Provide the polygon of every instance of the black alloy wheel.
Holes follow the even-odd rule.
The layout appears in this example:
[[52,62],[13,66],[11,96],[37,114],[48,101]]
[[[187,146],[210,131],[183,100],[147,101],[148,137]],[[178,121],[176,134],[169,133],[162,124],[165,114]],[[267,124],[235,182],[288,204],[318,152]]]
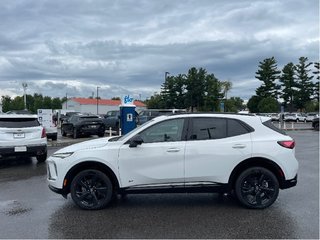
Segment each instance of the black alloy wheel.
[[64,138],[66,136],[66,132],[64,131],[62,127],[61,128],[61,134]]
[[109,177],[102,172],[93,169],[91,170],[86,170],[79,173],[73,180],[71,184],[71,196],[73,200],[80,208],[88,210],[96,210],[100,209],[105,208],[112,199],[113,191],[113,187]]
[[266,208],[273,204],[277,198],[279,193],[279,184],[278,180],[274,174],[266,168],[260,167],[253,167],[243,171],[239,176],[237,180],[235,185],[235,189],[236,195],[241,204],[249,208],[257,209],[261,209]]

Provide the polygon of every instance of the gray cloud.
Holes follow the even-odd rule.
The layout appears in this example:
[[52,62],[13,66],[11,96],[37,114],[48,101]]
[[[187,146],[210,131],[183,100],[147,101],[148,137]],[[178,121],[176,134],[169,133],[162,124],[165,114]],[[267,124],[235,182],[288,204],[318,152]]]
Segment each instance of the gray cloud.
[[151,0],[139,1],[39,1],[28,0],[12,1],[6,0],[0,2],[0,17],[4,24],[0,24],[0,95],[9,94],[13,96],[21,93],[21,84],[24,80],[29,83],[28,92],[41,92],[45,95],[63,97],[67,92],[70,96],[89,97],[97,86],[101,86],[101,95],[107,97],[119,96],[127,93],[144,98],[159,90],[164,80],[164,72],[168,71],[173,75],[186,72],[191,67],[202,67],[222,80],[229,80],[233,82],[233,88],[230,94],[248,99],[260,83],[254,76],[259,62],[268,57],[274,56],[278,61],[279,68],[292,61],[296,63],[301,55],[309,58],[311,62],[319,59],[319,2],[315,0],[305,1],[292,0],[288,1],[213,1],[209,0],[189,1],[170,0],[160,1]]

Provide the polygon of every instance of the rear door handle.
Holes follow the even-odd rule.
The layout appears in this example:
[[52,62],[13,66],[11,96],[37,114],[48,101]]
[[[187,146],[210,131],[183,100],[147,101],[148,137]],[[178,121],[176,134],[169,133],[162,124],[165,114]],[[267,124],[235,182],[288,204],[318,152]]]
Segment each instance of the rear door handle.
[[246,145],[242,144],[236,144],[232,146],[234,149],[241,149],[246,148]]
[[178,152],[181,150],[177,148],[170,148],[166,150],[168,151],[166,152]]

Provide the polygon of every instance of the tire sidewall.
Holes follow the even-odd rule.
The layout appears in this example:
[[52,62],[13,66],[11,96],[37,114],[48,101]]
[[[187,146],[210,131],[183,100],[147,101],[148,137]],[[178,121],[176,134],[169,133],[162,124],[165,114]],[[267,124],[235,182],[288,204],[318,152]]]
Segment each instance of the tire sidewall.
[[[252,167],[243,171],[236,180],[235,189],[236,196],[239,202],[243,205],[248,208],[259,209],[263,209],[268,207],[272,205],[277,198],[279,193],[279,182],[275,175],[269,170],[265,168],[261,167]],[[258,205],[252,205],[249,203],[247,201],[242,195],[241,188],[242,183],[246,177],[253,173],[259,171],[260,171],[267,175],[271,178],[275,185],[275,191],[276,191],[272,198],[266,204],[257,206]]]
[[[105,208],[108,205],[112,198],[113,194],[113,186],[111,181],[109,177],[101,171],[93,169],[89,169],[91,170],[85,170],[77,174],[74,178],[71,183],[70,190],[71,196],[75,204],[81,208],[87,210],[96,210]],[[78,180],[91,173],[94,172],[99,178],[103,180],[103,181],[107,186],[107,195],[104,199],[100,201],[98,205],[93,206],[93,207],[85,205],[81,203],[76,195],[76,185]]]

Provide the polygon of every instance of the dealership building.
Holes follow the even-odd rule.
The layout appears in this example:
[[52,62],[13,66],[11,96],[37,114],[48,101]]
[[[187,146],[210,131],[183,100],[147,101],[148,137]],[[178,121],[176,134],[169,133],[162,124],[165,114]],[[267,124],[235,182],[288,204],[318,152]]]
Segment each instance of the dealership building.
[[[70,110],[82,113],[102,114],[106,114],[108,111],[115,110],[119,110],[119,106],[121,105],[121,100],[102,99],[80,98],[71,98],[62,104],[62,109],[65,110]],[[145,104],[137,100],[133,102],[136,107],[136,111],[139,111],[147,108]]]

